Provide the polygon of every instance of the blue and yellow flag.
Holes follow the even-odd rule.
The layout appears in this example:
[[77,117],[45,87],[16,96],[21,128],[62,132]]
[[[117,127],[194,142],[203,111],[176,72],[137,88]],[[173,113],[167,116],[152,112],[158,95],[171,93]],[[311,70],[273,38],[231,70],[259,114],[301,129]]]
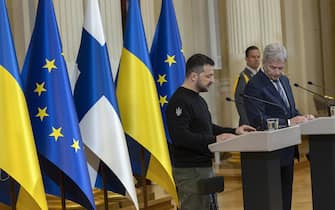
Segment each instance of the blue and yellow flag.
[[0,148],[1,152],[0,159],[0,201],[8,205],[12,205],[10,202],[9,175],[21,186],[17,202],[17,209],[38,209],[47,210],[47,204],[38,160],[31,126],[27,106],[21,85],[15,51],[10,28],[5,2],[4,0],[0,0],[0,100]]
[[91,186],[89,178],[86,159],[79,129],[78,121],[73,99],[66,66],[63,54],[61,42],[53,6],[52,0],[40,0],[38,6],[34,29],[26,57],[23,69],[23,84],[30,114],[35,140],[41,166],[45,189],[48,194],[60,195],[59,185],[64,181],[65,192],[66,198],[74,201],[89,209],[95,209]]
[[[172,175],[172,170],[167,145],[157,94],[155,83],[152,73],[149,55],[138,0],[130,0],[128,6],[128,10],[124,41],[124,47],[122,51],[117,83],[117,96],[122,121],[127,137],[127,141],[131,158],[132,166],[134,172],[139,175],[145,170],[146,177],[159,185],[164,189],[177,201],[177,197],[175,185]],[[146,169],[140,167],[141,160],[140,150],[145,149],[145,155]]]
[[181,40],[172,0],[162,0],[162,4],[160,16],[157,25],[151,49],[150,56],[151,61],[159,97],[159,101],[163,119],[166,136],[169,143],[171,143],[171,140],[167,128],[165,112],[168,101],[178,87],[181,86],[185,78],[185,59],[183,53]]

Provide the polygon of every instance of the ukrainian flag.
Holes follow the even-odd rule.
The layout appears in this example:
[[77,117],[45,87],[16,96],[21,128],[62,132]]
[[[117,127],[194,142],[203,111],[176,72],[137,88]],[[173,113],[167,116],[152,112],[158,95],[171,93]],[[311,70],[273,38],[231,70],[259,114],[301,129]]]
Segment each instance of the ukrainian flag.
[[[16,209],[47,209],[47,204],[37,155],[26,103],[21,84],[16,57],[16,55],[12,39],[5,2],[4,0],[0,0],[0,100],[0,148],[1,152],[0,159],[0,201],[10,206],[9,175],[21,186],[17,202]],[[7,174],[3,173],[4,170]]]
[[[122,52],[117,82],[117,97],[119,104],[121,118],[127,137],[127,141],[131,158],[132,166],[134,172],[140,175],[143,169],[147,178],[155,182],[168,192],[178,203],[175,185],[172,175],[172,171],[162,119],[161,113],[157,96],[158,96],[152,72],[140,10],[137,0],[129,0],[127,18],[124,41],[124,47]],[[146,165],[144,169],[140,168],[141,158],[141,149],[145,149],[145,161]]]

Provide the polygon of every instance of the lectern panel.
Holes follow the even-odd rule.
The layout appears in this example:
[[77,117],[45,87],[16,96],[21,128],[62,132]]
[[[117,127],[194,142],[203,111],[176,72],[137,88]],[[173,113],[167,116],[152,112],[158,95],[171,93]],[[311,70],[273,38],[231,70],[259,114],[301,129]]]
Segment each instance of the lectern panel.
[[301,134],[304,135],[313,135],[318,134],[316,135],[331,134],[335,134],[335,117],[320,117],[313,120],[310,120],[304,123],[300,124],[299,125],[301,129]]
[[301,140],[300,136],[301,134],[299,126],[290,127],[276,130],[268,131],[261,131],[251,132],[244,135],[240,135],[222,142],[214,143],[209,145],[210,151],[215,152],[268,152],[273,151],[295,145],[300,144]]

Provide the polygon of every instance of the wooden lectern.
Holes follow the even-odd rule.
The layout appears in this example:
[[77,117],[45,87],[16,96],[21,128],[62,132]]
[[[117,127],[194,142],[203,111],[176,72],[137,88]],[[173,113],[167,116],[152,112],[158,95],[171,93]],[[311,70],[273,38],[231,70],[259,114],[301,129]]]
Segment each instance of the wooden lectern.
[[335,208],[335,140],[335,117],[322,117],[300,124],[300,126],[302,135],[309,135],[309,140],[311,168],[312,189],[313,203],[313,210],[327,210]]
[[241,164],[242,176],[243,190],[244,210],[282,210],[281,180],[280,175],[280,153],[278,150],[301,143],[300,132],[300,128],[297,126],[271,131],[259,131],[253,132],[243,135],[237,136],[231,139],[221,142],[209,145],[209,149],[213,152],[241,152]]

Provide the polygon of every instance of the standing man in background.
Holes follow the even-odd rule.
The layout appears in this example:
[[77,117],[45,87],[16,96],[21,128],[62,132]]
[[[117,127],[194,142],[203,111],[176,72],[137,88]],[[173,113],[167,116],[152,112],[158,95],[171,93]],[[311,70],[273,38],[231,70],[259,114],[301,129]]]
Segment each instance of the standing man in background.
[[238,113],[240,117],[239,121],[239,125],[248,124],[250,124],[249,123],[246,112],[244,103],[241,94],[244,93],[244,89],[249,80],[256,74],[259,68],[260,64],[260,51],[258,47],[254,46],[249,46],[245,51],[245,57],[246,65],[244,69],[240,74],[237,80],[234,85],[234,97],[237,102],[238,103],[235,103]]
[[[279,127],[286,127],[307,121],[308,119],[312,119],[315,117],[311,115],[301,116],[295,106],[295,102],[289,81],[287,77],[283,75],[288,56],[285,47],[277,43],[275,44],[270,44],[265,47],[263,54],[263,67],[248,83],[245,88],[245,94],[259,99],[270,102],[273,104],[264,103],[251,98],[244,98],[245,106],[249,121],[251,125],[262,129],[266,128],[266,120],[270,118],[279,118]],[[282,196],[283,210],[291,210],[292,190],[293,177],[294,155],[298,156],[297,146],[292,146],[280,150],[280,164]],[[277,104],[278,106],[272,105]]]
[[206,102],[199,94],[201,92],[208,92],[209,87],[214,81],[214,61],[205,55],[199,54],[195,54],[189,58],[186,64],[186,77],[184,83],[175,91],[168,104],[166,111],[167,124],[169,133],[172,141],[171,152],[173,163],[173,173],[181,206],[180,210],[209,210],[210,204],[210,196],[199,194],[198,185],[198,180],[209,178],[214,176],[214,172],[212,166],[213,153],[209,152],[208,145],[220,141],[231,138],[236,134],[241,134],[256,130],[249,126],[241,126],[235,129],[231,128],[223,128],[212,123],[211,115]]

